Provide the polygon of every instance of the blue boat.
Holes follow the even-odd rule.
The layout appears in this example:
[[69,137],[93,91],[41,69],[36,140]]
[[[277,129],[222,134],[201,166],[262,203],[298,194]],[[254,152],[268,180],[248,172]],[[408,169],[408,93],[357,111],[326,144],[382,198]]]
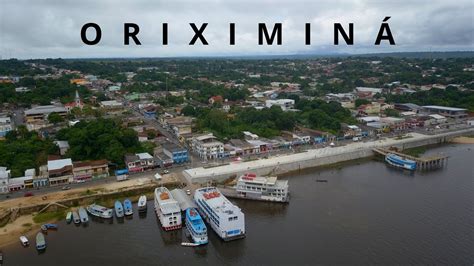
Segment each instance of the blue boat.
[[80,219],[82,223],[87,223],[89,221],[87,212],[86,211],[83,207],[80,207],[78,210],[78,212]]
[[58,229],[58,225],[57,224],[53,224],[51,223],[49,224],[44,224],[41,226],[41,230],[45,232],[48,230],[56,230]]
[[128,215],[132,215],[133,214],[133,210],[131,201],[129,199],[125,199],[124,202],[124,214],[128,216]]
[[124,212],[122,203],[121,202],[117,200],[114,205],[114,207],[115,213],[117,218],[122,218],[124,216]]
[[397,155],[389,153],[385,157],[385,161],[389,164],[395,167],[396,167],[413,171],[416,170],[416,162],[412,160],[406,159],[403,158]]
[[201,245],[203,244],[207,244],[208,242],[207,229],[202,218],[201,217],[198,212],[197,209],[193,208],[190,208],[186,209],[185,221],[186,227],[190,234],[195,244]]

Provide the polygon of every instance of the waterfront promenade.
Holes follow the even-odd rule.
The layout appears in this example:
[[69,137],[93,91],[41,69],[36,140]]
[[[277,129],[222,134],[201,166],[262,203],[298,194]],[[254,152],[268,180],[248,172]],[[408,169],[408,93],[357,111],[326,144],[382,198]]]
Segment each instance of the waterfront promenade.
[[250,171],[254,172],[260,175],[272,175],[282,174],[307,168],[322,166],[357,159],[373,156],[373,149],[393,146],[403,150],[404,149],[446,142],[455,137],[474,134],[474,128],[471,127],[466,129],[433,135],[426,135],[412,132],[401,138],[387,138],[374,141],[364,142],[355,142],[344,146],[313,149],[304,152],[287,155],[273,157],[266,159],[261,159],[244,162],[234,162],[229,164],[208,168],[201,167],[192,169],[184,170],[183,174],[190,183],[199,184],[203,184],[209,181],[222,181]]

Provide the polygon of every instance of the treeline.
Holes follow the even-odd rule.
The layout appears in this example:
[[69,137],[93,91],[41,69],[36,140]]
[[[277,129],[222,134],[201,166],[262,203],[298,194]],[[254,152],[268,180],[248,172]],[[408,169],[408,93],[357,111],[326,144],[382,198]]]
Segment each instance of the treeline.
[[8,132],[4,141],[0,141],[0,166],[6,167],[11,170],[11,176],[16,177],[23,176],[25,170],[32,168],[39,169],[39,166],[46,164],[48,154],[56,154],[58,151],[58,147],[49,139],[41,139],[35,131],[29,131],[23,126],[19,126],[16,130]]

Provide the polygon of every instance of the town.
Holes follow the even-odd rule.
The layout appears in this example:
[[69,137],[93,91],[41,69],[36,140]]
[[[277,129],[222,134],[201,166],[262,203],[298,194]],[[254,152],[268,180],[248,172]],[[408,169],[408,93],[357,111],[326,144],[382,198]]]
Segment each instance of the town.
[[[469,59],[458,58],[442,59],[374,58],[343,58],[252,60],[213,59],[161,60],[66,60],[56,59],[19,61],[15,60],[0,60],[0,194],[22,196],[29,196],[46,187],[68,189],[74,184],[113,178],[119,181],[151,171],[163,174],[178,173],[189,168],[218,166],[301,152],[306,150],[342,146],[355,142],[369,142],[390,137],[402,138],[411,132],[431,135],[473,127],[474,119],[470,117],[474,109],[473,79],[474,67]],[[190,181],[181,176],[183,184]]]

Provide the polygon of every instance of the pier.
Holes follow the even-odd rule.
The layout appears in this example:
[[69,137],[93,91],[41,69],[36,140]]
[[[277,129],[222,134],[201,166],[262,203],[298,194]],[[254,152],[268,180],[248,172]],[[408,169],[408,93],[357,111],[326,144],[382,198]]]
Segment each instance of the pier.
[[400,157],[415,161],[417,166],[417,169],[422,171],[435,169],[440,168],[442,168],[447,162],[447,156],[440,155],[436,155],[427,157],[416,157],[408,155],[398,151],[384,148],[374,148],[373,151],[375,154],[379,154],[385,156],[390,153],[393,154],[400,156]]

